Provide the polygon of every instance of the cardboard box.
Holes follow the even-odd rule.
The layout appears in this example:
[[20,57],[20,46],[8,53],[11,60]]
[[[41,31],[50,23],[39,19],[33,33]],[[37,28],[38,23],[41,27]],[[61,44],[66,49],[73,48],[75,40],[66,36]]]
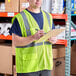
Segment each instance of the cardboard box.
[[76,74],[76,66],[75,68],[76,64],[76,44],[73,44],[73,45],[71,49],[71,74]]
[[0,12],[5,12],[5,3],[4,2],[0,2]]
[[25,9],[29,6],[29,4],[27,0],[20,0],[20,12]]
[[65,57],[65,46],[63,45],[53,45],[53,51],[52,49],[53,53],[53,57],[54,59],[62,57]]
[[19,12],[19,0],[5,0],[5,11],[8,12]]
[[51,76],[65,76],[65,58],[64,57],[62,58],[55,59],[53,60],[54,64],[53,69],[51,72]]
[[3,44],[0,44],[0,73],[8,74],[12,74],[12,50],[11,46],[7,45],[7,46]]

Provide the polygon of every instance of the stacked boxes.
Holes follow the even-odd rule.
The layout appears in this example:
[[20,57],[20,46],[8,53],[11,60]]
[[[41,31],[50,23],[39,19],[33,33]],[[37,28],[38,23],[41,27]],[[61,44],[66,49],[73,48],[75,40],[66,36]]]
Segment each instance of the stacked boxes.
[[[74,0],[74,8],[76,8],[76,0]],[[74,14],[76,14],[76,11],[74,11]]]
[[6,12],[19,12],[19,0],[5,0],[5,8]]
[[[41,9],[51,13],[54,13],[63,14],[64,10],[64,0],[47,0],[49,1],[43,0],[43,3]],[[25,9],[29,6],[29,4],[27,0],[5,0],[5,11],[8,12],[20,12]]]
[[53,0],[50,0],[46,1],[48,0],[43,0],[42,4],[41,9],[47,12],[51,13],[52,1]]
[[8,74],[12,74],[12,52],[11,49],[12,51],[12,46],[8,44],[7,45],[4,43],[0,43],[0,73]]
[[53,45],[53,51],[52,49],[53,53],[53,70],[51,72],[51,76],[65,76],[65,46],[63,45]]
[[29,2],[28,4],[27,0],[20,0],[20,12],[25,9],[29,6]]
[[[5,0],[5,3],[3,2],[0,3],[0,12],[20,12],[29,6],[29,4],[27,0]],[[50,0],[46,1],[48,0],[43,0],[43,3],[41,8],[46,11],[52,13],[54,13],[63,14],[66,6],[66,0]],[[76,0],[71,0],[72,4],[71,8],[72,6],[72,8],[76,8]],[[73,11],[70,13],[74,14],[72,13],[76,13],[76,10],[75,12]]]
[[20,12],[29,6],[29,2],[28,4],[27,0],[5,0],[5,11],[8,12]]
[[63,14],[64,10],[64,0],[50,0],[46,1],[48,0],[43,0],[43,2],[41,8],[43,10],[50,13],[61,14]]
[[[74,0],[71,0],[71,8],[74,8]],[[72,11],[71,14],[74,14],[74,11]]]
[[71,39],[76,39],[76,31],[72,26],[71,29]]
[[[76,31],[72,26],[71,29],[71,39],[76,39]],[[57,39],[65,40],[65,30],[63,32],[58,35],[57,34]],[[64,25],[63,26],[57,25],[56,24],[55,29],[65,29],[66,29]]]
[[[58,35],[57,34],[57,39],[60,39],[65,40],[65,30],[62,32]],[[57,25],[56,24],[55,29],[65,29],[65,28],[64,24],[63,26]]]
[[51,76],[65,76],[65,57],[61,58],[58,58],[53,60],[54,64],[53,65],[53,70],[51,72]]
[[54,59],[62,57],[65,57],[65,46],[63,45],[54,45],[53,48],[53,57]]
[[64,0],[52,0],[52,5],[51,9],[52,9],[51,13],[54,13],[63,14],[64,9],[63,5],[64,7]]
[[5,3],[4,2],[0,2],[0,12],[5,12]]
[[71,48],[71,74],[75,74],[76,76],[76,66],[75,68],[76,64],[76,43],[74,43]]

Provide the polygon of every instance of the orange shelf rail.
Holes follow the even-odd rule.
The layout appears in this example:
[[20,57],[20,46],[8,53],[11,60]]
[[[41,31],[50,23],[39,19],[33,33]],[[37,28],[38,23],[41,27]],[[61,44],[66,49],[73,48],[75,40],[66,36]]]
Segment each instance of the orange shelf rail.
[[11,13],[4,12],[0,12],[0,17],[13,17],[17,14],[19,13],[15,12],[17,13],[13,13],[9,12]]
[[68,17],[67,14],[51,14],[54,20],[55,19],[65,19],[67,22]]
[[2,35],[0,35],[0,39],[7,40],[12,40],[12,36],[10,35],[6,36]]
[[67,40],[57,40],[56,44],[61,44],[67,46]]
[[[14,12],[0,12],[0,17],[14,17],[17,13],[18,15],[18,12],[12,13]],[[67,14],[51,14],[54,20],[55,19],[65,19],[67,22]]]

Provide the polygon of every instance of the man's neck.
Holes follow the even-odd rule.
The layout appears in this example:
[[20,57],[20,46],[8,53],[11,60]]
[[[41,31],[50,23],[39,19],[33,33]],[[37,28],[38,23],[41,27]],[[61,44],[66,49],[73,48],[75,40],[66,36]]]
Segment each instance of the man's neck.
[[32,12],[35,13],[40,13],[40,8],[34,8],[28,7],[27,9]]

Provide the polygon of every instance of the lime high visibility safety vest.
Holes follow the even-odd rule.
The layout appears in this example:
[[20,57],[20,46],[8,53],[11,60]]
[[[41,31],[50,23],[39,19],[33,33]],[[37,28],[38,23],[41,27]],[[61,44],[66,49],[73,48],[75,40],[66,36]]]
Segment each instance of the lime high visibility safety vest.
[[[16,49],[16,72],[19,73],[25,73],[34,72],[42,70],[52,70],[53,66],[53,61],[52,48],[52,44],[48,42],[44,42],[43,44],[43,42],[39,43],[32,42],[32,43],[26,46],[18,46],[14,49]],[[22,37],[26,37],[32,35],[33,35],[38,31],[36,30],[40,30],[40,29],[37,23],[30,13],[26,10],[23,10],[23,11],[15,16],[12,20],[12,23],[16,17],[19,23],[22,35]],[[46,33],[51,30],[52,26],[52,16],[49,14],[43,11],[42,10],[43,18],[43,29],[45,33]]]

